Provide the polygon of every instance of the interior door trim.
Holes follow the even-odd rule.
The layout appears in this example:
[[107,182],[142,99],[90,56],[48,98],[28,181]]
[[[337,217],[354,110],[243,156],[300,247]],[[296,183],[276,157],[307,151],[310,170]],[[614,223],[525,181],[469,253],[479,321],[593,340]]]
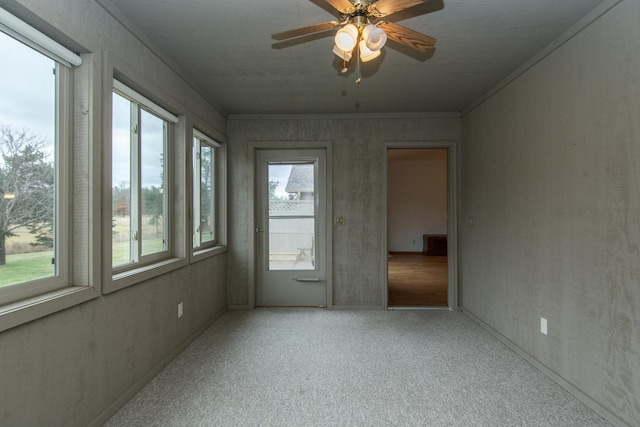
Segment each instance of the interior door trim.
[[332,194],[332,187],[333,141],[249,141],[247,156],[248,184],[249,192],[252,196],[249,202],[249,207],[251,214],[247,228],[248,238],[248,295],[247,308],[256,309],[256,253],[257,247],[255,230],[258,225],[256,221],[256,189],[255,185],[256,177],[256,150],[286,150],[323,149],[326,153],[326,195],[325,212],[327,223],[325,234],[326,244],[325,250],[326,264],[326,294],[326,309],[333,309],[333,244],[332,240],[333,232],[332,221],[333,217]]
[[448,310],[455,311],[458,307],[458,282],[457,211],[457,145],[455,141],[416,141],[414,142],[385,142],[383,153],[384,159],[383,163],[384,167],[384,213],[383,252],[381,256],[383,263],[382,282],[384,287],[383,294],[384,307],[388,310],[388,216],[387,212],[388,202],[388,162],[387,153],[389,149],[406,149],[439,148],[447,149],[447,177],[448,185],[447,194],[448,200],[447,204],[448,214],[447,222],[448,270]]

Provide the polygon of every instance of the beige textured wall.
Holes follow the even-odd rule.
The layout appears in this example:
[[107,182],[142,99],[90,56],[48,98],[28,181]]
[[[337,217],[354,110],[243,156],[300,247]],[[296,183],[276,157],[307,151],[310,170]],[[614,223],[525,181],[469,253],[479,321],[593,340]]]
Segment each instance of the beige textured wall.
[[[116,409],[144,384],[185,344],[225,306],[225,254],[180,270],[12,329],[0,334],[0,426],[85,426],[99,417],[105,411]],[[184,304],[185,316],[176,320],[176,306],[181,300]]]
[[[164,275],[0,333],[0,426],[85,426],[103,417],[122,404],[205,326],[226,308],[226,272],[227,254],[223,253]],[[99,58],[103,49],[117,68],[136,81],[175,113],[189,115],[224,133],[227,120],[92,0],[8,0],[1,2],[3,6],[52,35],[61,34],[59,40],[73,43],[80,51],[95,53]],[[177,319],[176,311],[178,302],[184,302],[184,317]],[[102,241],[98,236],[91,251],[100,251]],[[78,200],[76,208],[88,209],[86,200]],[[93,148],[99,153],[102,141],[97,139]],[[110,225],[110,214],[107,210],[103,216]],[[94,110],[92,117],[100,118],[102,112]],[[91,123],[99,128],[110,123]],[[79,228],[86,228],[87,224],[74,224]],[[76,192],[75,197],[88,197]]]
[[230,305],[245,305],[249,303],[249,275],[251,270],[248,264],[252,215],[251,206],[252,195],[250,186],[251,168],[249,151],[252,144],[271,142],[289,142],[295,147],[311,146],[316,141],[331,142],[333,158],[328,160],[332,165],[333,216],[346,216],[346,225],[333,228],[333,304],[340,306],[382,307],[384,295],[383,283],[384,259],[383,255],[385,202],[384,193],[386,185],[383,172],[386,159],[385,142],[460,141],[460,119],[449,115],[412,118],[390,117],[385,118],[287,117],[233,117],[228,123],[229,149],[229,191],[230,245],[228,279],[228,299]]
[[[462,301],[463,307],[610,412],[621,424],[640,425],[640,54],[640,1],[623,1],[463,119],[462,173],[460,222]],[[548,319],[548,337],[540,334],[540,316]],[[474,228],[466,226],[469,217],[474,216]]]

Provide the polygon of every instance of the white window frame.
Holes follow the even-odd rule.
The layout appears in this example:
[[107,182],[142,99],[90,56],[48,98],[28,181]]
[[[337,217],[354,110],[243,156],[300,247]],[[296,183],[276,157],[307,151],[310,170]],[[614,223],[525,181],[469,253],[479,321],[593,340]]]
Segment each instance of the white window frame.
[[[114,276],[142,267],[163,261],[171,258],[173,253],[172,222],[171,204],[172,190],[170,149],[172,145],[173,125],[179,122],[179,118],[119,81],[114,79],[113,84],[113,92],[127,99],[134,105],[136,111],[131,113],[134,129],[131,130],[131,141],[136,140],[130,147],[131,151],[130,164],[131,168],[131,179],[130,186],[131,192],[130,211],[131,217],[135,217],[136,221],[135,229],[130,232],[136,236],[130,236],[132,261],[121,265],[112,266],[112,272]],[[165,197],[164,198],[164,208],[165,216],[163,220],[166,228],[164,234],[166,240],[164,250],[146,255],[142,254],[139,236],[142,225],[142,217],[139,155],[141,135],[139,128],[140,115],[143,110],[163,120],[165,127],[163,147],[164,162],[163,167]]]
[[73,122],[73,98],[74,74],[73,67],[79,67],[83,64],[80,56],[74,53],[23,21],[0,7],[0,31],[34,49],[55,62],[56,84],[56,103],[55,168],[56,196],[54,202],[54,233],[55,237],[54,256],[56,260],[56,269],[53,277],[19,283],[9,287],[0,289],[0,332],[97,297],[99,293],[90,277],[76,276],[77,283],[73,283],[73,270],[79,267],[72,265],[73,252],[72,225],[72,190],[74,157],[72,128]]
[[[195,119],[192,130],[190,156],[191,185],[190,222],[190,262],[196,262],[227,251],[226,239],[227,235],[227,146],[225,137],[214,129],[207,126],[204,121]],[[193,141],[197,138],[204,139],[209,144],[213,143],[215,148],[215,197],[216,237],[213,243],[205,245],[199,247],[195,245],[195,234],[193,229],[196,212],[194,200],[197,196],[195,188],[198,179],[196,170],[200,167],[193,161],[195,148]]]
[[0,304],[7,304],[66,287],[68,282],[68,269],[70,261],[70,253],[64,248],[69,248],[68,235],[64,232],[70,228],[68,211],[69,187],[68,161],[69,143],[69,127],[67,121],[59,118],[67,116],[69,107],[69,97],[59,95],[70,90],[69,69],[57,62],[55,70],[56,76],[56,132],[54,145],[55,191],[53,222],[54,242],[53,254],[54,262],[54,275],[45,278],[19,283],[6,287],[0,288]]
[[[193,182],[192,188],[193,200],[192,208],[193,216],[192,227],[194,227],[193,233],[193,249],[195,253],[219,245],[220,241],[219,198],[219,171],[221,144],[217,142],[199,130],[193,129],[193,154],[192,158]],[[202,242],[199,227],[195,225],[201,223],[201,180],[202,176],[201,161],[201,150],[203,145],[212,149],[213,157],[212,162],[211,173],[212,185],[210,198],[212,206],[213,216],[214,239],[206,242]]]

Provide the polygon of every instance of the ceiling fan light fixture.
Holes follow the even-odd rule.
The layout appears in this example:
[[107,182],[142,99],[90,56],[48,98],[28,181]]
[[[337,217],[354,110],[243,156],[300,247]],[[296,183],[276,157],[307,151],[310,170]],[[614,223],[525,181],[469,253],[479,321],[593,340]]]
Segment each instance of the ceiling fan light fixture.
[[359,45],[360,51],[360,57],[362,61],[363,62],[367,62],[372,60],[376,58],[380,55],[381,51],[379,50],[372,50],[368,48],[365,39],[361,40]]
[[[304,36],[337,29],[334,37],[335,45],[332,50],[343,62],[342,73],[347,73],[351,61],[356,63],[358,77],[356,83],[361,82],[360,71],[360,63],[370,61],[378,57],[388,38],[394,42],[424,54],[435,47],[436,39],[427,35],[394,23],[380,20],[386,16],[392,15],[414,6],[427,2],[427,0],[311,0],[322,7],[326,3],[334,9],[334,14],[340,19],[273,34],[271,39],[280,40],[300,39]],[[279,43],[272,46],[279,48]],[[429,13],[424,11],[419,14]]]
[[362,39],[365,40],[368,49],[372,51],[379,51],[385,44],[387,40],[387,36],[383,29],[372,24],[367,24],[364,28],[362,34]]
[[342,50],[336,45],[334,45],[333,51],[338,57],[346,62],[350,61],[352,57],[352,51],[346,51]]
[[359,34],[357,27],[353,24],[347,24],[336,33],[335,39],[335,43],[337,47],[341,50],[345,52],[351,52],[356,45],[358,40]]

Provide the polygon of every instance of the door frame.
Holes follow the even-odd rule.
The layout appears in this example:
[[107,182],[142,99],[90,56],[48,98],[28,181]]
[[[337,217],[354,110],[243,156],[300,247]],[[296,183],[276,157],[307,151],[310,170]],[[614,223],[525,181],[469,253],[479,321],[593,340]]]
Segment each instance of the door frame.
[[325,213],[327,224],[325,232],[326,285],[326,309],[333,309],[333,274],[332,261],[333,247],[332,238],[333,234],[332,179],[332,141],[254,141],[248,143],[247,162],[249,192],[252,196],[249,202],[249,209],[252,214],[249,219],[248,230],[248,307],[252,309],[256,308],[256,267],[258,246],[256,240],[257,215],[256,190],[256,150],[295,150],[318,149],[326,150],[326,200]]
[[[457,155],[456,141],[416,141],[414,142],[385,142],[383,153],[384,159],[383,163],[384,187],[384,213],[383,252],[380,257],[383,261],[383,277],[384,289],[383,300],[385,309],[389,309],[388,300],[388,205],[389,201],[388,192],[388,149],[447,149],[447,155],[447,225],[448,297],[448,310],[455,311],[458,307],[458,268],[457,223]],[[427,306],[424,308],[437,308]]]

